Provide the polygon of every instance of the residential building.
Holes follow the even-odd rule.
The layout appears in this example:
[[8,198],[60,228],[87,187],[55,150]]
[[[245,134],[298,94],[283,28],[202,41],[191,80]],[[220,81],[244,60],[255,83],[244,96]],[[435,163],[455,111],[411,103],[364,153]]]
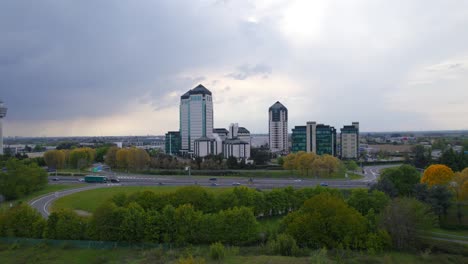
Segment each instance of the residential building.
[[306,144],[307,146],[307,133],[306,126],[295,126],[292,130],[292,145],[291,150],[293,153],[301,151],[307,151]]
[[178,131],[169,131],[165,136],[165,153],[169,155],[178,155],[181,148],[181,141],[180,132]]
[[[212,145],[207,143],[213,139],[213,108],[212,93],[207,88],[200,84],[198,86],[182,95],[180,103],[180,124],[181,146],[181,152],[189,155],[204,156],[205,150],[212,148]],[[195,140],[199,140],[202,145],[197,147],[198,150],[204,150],[200,153],[195,153]]]
[[341,158],[344,159],[355,159],[359,158],[359,122],[353,122],[350,126],[345,125],[341,130],[340,140],[341,142]]
[[269,143],[270,151],[274,153],[288,152],[288,112],[287,108],[278,101],[269,108]]
[[1,100],[0,101],[0,155],[3,155],[4,153],[3,136],[3,118],[5,118],[7,113],[7,108]]

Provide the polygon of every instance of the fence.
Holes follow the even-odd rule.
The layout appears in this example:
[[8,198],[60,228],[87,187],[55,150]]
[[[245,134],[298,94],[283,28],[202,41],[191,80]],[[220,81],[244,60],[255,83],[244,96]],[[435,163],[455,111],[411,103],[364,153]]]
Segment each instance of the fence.
[[140,249],[144,249],[159,248],[168,249],[172,247],[172,245],[168,244],[144,243],[120,242],[103,241],[81,240],[65,240],[43,239],[24,238],[14,237],[0,237],[0,242],[7,244],[15,244],[27,246],[49,245],[50,246],[68,248],[77,248],[100,249],[127,248]]

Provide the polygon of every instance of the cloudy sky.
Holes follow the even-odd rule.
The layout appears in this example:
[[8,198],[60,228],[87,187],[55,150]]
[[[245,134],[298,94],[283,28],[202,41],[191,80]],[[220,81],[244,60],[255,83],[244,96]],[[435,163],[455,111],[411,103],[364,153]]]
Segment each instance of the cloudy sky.
[[268,132],[268,107],[278,100],[289,109],[289,127],[312,121],[333,125],[338,128],[353,121],[359,121],[363,131],[436,130],[468,129],[468,1],[388,0],[349,1],[275,0],[270,1],[212,0],[197,1],[173,0],[164,1],[66,0],[2,0],[0,4],[0,97],[10,109],[3,125],[6,136],[141,135],[160,135],[169,130],[178,130],[179,95],[201,83],[213,92],[215,127],[227,127],[229,123],[237,122],[254,133]]

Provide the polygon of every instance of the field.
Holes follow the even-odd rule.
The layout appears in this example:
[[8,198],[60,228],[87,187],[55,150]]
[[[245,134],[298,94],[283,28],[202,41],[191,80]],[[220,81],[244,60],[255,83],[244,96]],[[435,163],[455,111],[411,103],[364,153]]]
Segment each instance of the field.
[[0,210],[2,210],[8,207],[11,202],[13,205],[17,204],[21,202],[27,202],[32,199],[42,195],[54,192],[73,188],[78,188],[86,185],[82,184],[67,184],[69,185],[63,184],[49,184],[44,187],[44,189],[34,192],[28,195],[16,200],[10,201],[5,202],[0,205]]
[[[124,193],[129,194],[140,191],[170,192],[172,192],[181,187],[171,186],[127,186],[121,187],[104,188],[89,190],[69,195],[61,198],[55,201],[52,206],[52,212],[63,208],[67,208],[75,210],[80,210],[92,213],[105,201],[111,198],[115,195],[119,193]],[[209,191],[216,192],[220,192],[229,188],[218,188],[205,188]]]
[[177,263],[180,258],[189,255],[197,256],[196,258],[205,260],[207,264],[216,263],[239,264],[249,263],[256,264],[262,264],[266,263],[273,264],[343,263],[425,263],[468,263],[468,257],[464,257],[459,255],[433,254],[428,252],[411,254],[407,253],[391,252],[378,255],[368,255],[364,253],[353,252],[346,256],[338,254],[332,255],[331,252],[310,252],[310,255],[305,257],[293,257],[273,256],[261,255],[262,248],[241,248],[237,250],[229,251],[225,259],[221,262],[210,260],[209,255],[209,251],[207,247],[191,247],[179,249],[164,250],[153,249],[143,250],[123,248],[107,249],[86,249],[70,248],[64,245],[63,247],[54,247],[43,244],[39,244],[35,246],[26,246],[15,244],[0,244],[0,263],[9,263],[13,264],[20,263],[33,263],[37,264],[46,263],[71,263],[69,264],[87,263]]

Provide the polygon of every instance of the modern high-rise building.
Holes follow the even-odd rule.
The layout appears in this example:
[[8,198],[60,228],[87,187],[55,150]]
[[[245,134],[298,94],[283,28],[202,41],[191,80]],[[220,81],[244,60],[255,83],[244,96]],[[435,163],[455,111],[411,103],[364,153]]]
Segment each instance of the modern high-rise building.
[[307,146],[307,133],[306,126],[295,126],[292,130],[292,146],[291,150],[293,153],[301,151],[307,151],[306,144]]
[[269,108],[269,143],[270,151],[274,153],[283,152],[288,152],[288,112],[287,108],[278,101]]
[[4,153],[3,148],[4,150],[3,141],[3,118],[6,117],[7,112],[7,108],[1,100],[0,102],[0,155],[3,155]]
[[201,84],[182,95],[180,103],[180,125],[181,147],[181,152],[188,154],[195,154],[195,141],[200,138],[203,142],[199,149],[211,149],[211,146],[205,146],[206,144],[210,145],[213,138],[213,108],[212,93]]
[[319,155],[328,154],[333,156],[337,156],[336,147],[336,129],[328,125],[320,124],[315,123],[317,122],[307,122],[306,129],[306,151],[309,152],[315,153]]
[[180,150],[181,150],[181,141],[180,132],[178,131],[169,131],[165,136],[165,150],[166,154],[171,155],[178,155]]
[[341,148],[341,158],[346,159],[355,159],[359,158],[359,122],[353,122],[351,126],[344,126],[341,130],[340,140]]

